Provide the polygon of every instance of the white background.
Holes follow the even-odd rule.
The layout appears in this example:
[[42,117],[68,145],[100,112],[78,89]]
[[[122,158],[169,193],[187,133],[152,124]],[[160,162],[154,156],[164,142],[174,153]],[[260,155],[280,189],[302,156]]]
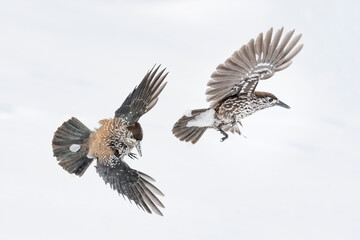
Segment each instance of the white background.
[[[360,32],[359,1],[227,1],[113,1],[109,0],[29,1],[0,1],[0,239],[271,239],[360,239],[360,173],[359,126],[360,114],[359,53]],[[92,129],[98,127],[98,120],[111,117],[129,93],[155,63],[161,64],[169,69],[168,84],[154,109],[140,119],[146,135],[143,142],[143,157],[138,160],[126,160],[130,165],[156,178],[156,184],[166,195],[162,200],[166,207],[163,217],[147,214],[112,191],[97,174],[92,165],[82,178],[68,174],[60,167],[52,155],[51,142],[54,132],[60,124],[74,115]],[[196,145],[178,141],[171,133],[172,126],[187,109],[208,107],[205,97],[206,84],[215,68],[250,39],[267,30],[272,26],[276,29],[285,26],[285,32],[294,29],[303,35],[302,42],[305,46],[288,69],[277,73],[270,80],[259,83],[258,89],[271,92],[293,108],[289,110],[277,107],[265,110],[243,120],[243,132],[247,138],[231,134],[226,142],[220,143],[220,133],[210,129]]]

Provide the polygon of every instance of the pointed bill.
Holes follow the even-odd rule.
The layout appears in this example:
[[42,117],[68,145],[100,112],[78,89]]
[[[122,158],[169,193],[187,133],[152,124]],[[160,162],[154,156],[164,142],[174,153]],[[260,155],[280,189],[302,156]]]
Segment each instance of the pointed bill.
[[141,158],[142,156],[141,145],[141,141],[139,140],[135,146],[140,156]]
[[278,101],[276,104],[278,106],[285,108],[290,109],[290,106],[289,106],[283,102],[279,100]]

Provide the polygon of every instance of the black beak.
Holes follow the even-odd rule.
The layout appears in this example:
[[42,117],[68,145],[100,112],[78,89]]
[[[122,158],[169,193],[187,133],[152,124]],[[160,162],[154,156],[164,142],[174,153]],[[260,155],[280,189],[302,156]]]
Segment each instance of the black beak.
[[283,102],[279,100],[278,101],[276,104],[278,106],[284,107],[285,108],[290,109],[290,106],[289,106]]
[[141,145],[141,141],[139,140],[135,146],[140,156],[141,158],[142,156]]

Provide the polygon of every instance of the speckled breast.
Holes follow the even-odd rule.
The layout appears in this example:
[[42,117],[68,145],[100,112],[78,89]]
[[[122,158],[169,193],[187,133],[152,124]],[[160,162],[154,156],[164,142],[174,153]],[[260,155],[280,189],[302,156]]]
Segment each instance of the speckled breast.
[[98,158],[99,161],[105,161],[109,159],[114,157],[121,158],[129,153],[134,146],[135,145],[135,141],[132,136],[132,133],[127,129],[127,125],[120,119],[104,119],[99,122],[101,125],[99,129],[91,135],[89,147],[89,155],[91,155]]
[[237,97],[231,97],[226,100],[219,106],[218,111],[218,115],[225,120],[231,121],[232,119],[238,120],[242,119],[250,115],[263,108],[261,107],[262,103],[258,99],[253,97],[235,96]]

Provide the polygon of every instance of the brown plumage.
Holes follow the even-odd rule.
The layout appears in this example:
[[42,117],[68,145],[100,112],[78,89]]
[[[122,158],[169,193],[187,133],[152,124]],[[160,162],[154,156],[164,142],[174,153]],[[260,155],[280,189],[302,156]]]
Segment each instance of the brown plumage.
[[293,57],[302,50],[303,44],[296,46],[301,37],[301,34],[292,38],[294,30],[289,32],[281,39],[283,32],[283,28],[277,31],[273,37],[273,29],[271,28],[264,37],[261,32],[256,40],[252,39],[238,50],[222,64],[217,67],[215,72],[211,75],[211,79],[207,84],[209,88],[206,91],[207,99],[210,103],[210,107],[202,109],[193,110],[186,114],[176,122],[173,128],[173,134],[182,141],[191,141],[194,145],[208,128],[213,128],[218,130],[225,136],[220,140],[223,141],[228,138],[227,131],[240,134],[239,126],[241,124],[240,120],[260,110],[277,105],[282,107],[289,108],[286,104],[282,102],[271,93],[255,91],[256,87],[260,80],[265,80],[271,78],[275,73],[288,67],[292,62]]
[[100,126],[97,130],[92,131],[74,117],[63,123],[55,133],[52,143],[53,152],[59,163],[67,172],[82,176],[94,159],[97,160],[96,170],[103,179],[107,183],[120,194],[128,197],[130,201],[134,201],[139,207],[150,213],[153,212],[162,215],[159,207],[165,208],[155,194],[163,196],[163,193],[151,183],[154,179],[147,175],[131,168],[123,160],[126,155],[132,158],[137,158],[135,154],[130,151],[135,148],[141,157],[141,141],[143,138],[143,131],[138,121],[141,116],[152,109],[158,101],[158,96],[166,85],[165,79],[167,73],[164,74],[165,69],[158,73],[159,67],[151,69],[145,76],[141,83],[130,93],[121,106],[115,113],[115,118],[106,119],[100,120]]

